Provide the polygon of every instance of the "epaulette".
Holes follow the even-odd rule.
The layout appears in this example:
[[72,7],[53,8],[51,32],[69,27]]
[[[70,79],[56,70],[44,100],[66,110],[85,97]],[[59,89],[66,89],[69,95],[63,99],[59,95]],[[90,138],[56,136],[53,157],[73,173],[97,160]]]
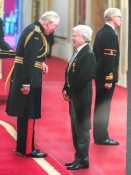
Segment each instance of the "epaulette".
[[34,31],[38,33],[41,33],[40,27],[36,25],[35,26]]
[[34,30],[30,32],[27,36],[25,40],[24,47],[25,47],[27,43],[34,33],[35,32],[40,33],[41,37],[42,37],[43,45],[45,46],[45,50],[43,54],[40,55],[36,58],[40,58],[44,56],[47,52],[47,42],[45,37],[41,31],[39,26],[35,25]]
[[25,47],[27,43],[34,33],[34,32],[41,33],[40,27],[36,25],[35,24],[34,30],[30,32],[26,38],[24,45],[24,47]]

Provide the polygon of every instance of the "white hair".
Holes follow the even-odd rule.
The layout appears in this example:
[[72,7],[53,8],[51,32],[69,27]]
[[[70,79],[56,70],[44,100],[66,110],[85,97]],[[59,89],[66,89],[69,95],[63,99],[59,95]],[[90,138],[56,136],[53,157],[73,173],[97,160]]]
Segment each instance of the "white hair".
[[53,11],[47,11],[49,12],[45,12],[41,17],[41,19],[43,19],[45,21],[49,21],[54,22],[60,19],[59,15],[55,12]]
[[104,15],[104,17],[106,21],[110,21],[111,19],[111,17],[118,16],[122,16],[120,9],[116,8],[107,8],[109,9],[105,10]]
[[92,30],[89,26],[85,25],[79,25],[75,27],[74,26],[73,31],[79,31],[79,34],[85,37],[86,37],[86,42],[90,42],[91,40],[92,35],[93,31]]

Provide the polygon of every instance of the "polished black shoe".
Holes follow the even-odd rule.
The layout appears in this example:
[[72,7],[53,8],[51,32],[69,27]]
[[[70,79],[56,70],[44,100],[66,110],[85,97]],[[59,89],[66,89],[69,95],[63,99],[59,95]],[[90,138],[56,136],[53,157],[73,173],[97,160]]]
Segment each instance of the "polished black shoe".
[[89,168],[89,163],[87,162],[76,162],[71,165],[66,167],[66,169],[71,170],[76,170]]
[[65,166],[70,166],[74,164],[74,161],[72,162],[65,163]]
[[39,149],[34,149],[31,154],[25,155],[28,157],[39,158],[43,158],[47,157],[47,154],[43,153],[40,152]]
[[119,142],[112,140],[114,139],[109,138],[104,141],[98,142],[95,141],[96,144],[101,145],[119,145]]

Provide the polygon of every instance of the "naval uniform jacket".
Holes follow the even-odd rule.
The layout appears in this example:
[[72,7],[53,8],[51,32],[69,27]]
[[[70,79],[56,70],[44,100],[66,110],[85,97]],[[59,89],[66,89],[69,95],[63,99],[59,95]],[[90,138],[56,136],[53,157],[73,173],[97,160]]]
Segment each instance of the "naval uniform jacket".
[[90,48],[88,44],[87,44],[79,51],[70,68],[68,73],[67,74],[68,65],[65,73],[65,82],[63,90],[66,90],[71,100],[73,100],[74,106],[75,106],[75,110],[80,121],[82,121],[86,118],[89,118],[88,127],[89,130],[91,128],[90,113],[91,104],[92,96],[92,80],[94,72],[95,62],[95,58],[94,54]]
[[[14,68],[11,77],[10,87],[9,92],[6,109],[7,114],[11,116],[23,117],[32,118],[36,119],[41,117],[41,100],[42,78],[42,65],[45,58],[47,43],[45,38],[43,34],[44,34],[44,30],[40,23],[37,21],[28,26],[23,32],[20,37],[17,47],[16,52],[16,56],[14,64]],[[28,95],[24,95],[20,90],[22,87],[22,85],[30,85],[30,91]]]
[[99,30],[96,36],[93,48],[94,53],[96,58],[97,64],[96,68],[95,79],[101,81],[105,83],[110,83],[119,81],[118,80],[118,75],[119,57],[119,52],[118,37],[112,27],[106,24],[105,24],[102,29]]

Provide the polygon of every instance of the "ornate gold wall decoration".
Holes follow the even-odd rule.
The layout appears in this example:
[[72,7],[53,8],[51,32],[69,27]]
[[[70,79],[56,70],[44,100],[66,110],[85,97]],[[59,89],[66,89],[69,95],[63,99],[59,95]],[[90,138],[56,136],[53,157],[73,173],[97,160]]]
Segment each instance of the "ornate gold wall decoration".
[[4,4],[4,0],[0,0],[0,17],[3,17],[3,10]]
[[78,23],[81,24],[85,24],[85,14],[86,8],[86,4],[85,0],[79,0],[79,19]]
[[34,21],[38,19],[39,19],[40,15],[39,13],[40,5],[40,0],[33,0],[32,7],[32,21]]
[[94,34],[97,33],[98,30],[104,25],[105,21],[103,15],[106,8],[107,10],[108,6],[108,0],[96,0],[92,2],[92,20],[93,18],[92,22],[93,32]]
[[112,0],[112,6],[115,7],[120,8],[120,4],[121,6],[120,1],[121,0]]

